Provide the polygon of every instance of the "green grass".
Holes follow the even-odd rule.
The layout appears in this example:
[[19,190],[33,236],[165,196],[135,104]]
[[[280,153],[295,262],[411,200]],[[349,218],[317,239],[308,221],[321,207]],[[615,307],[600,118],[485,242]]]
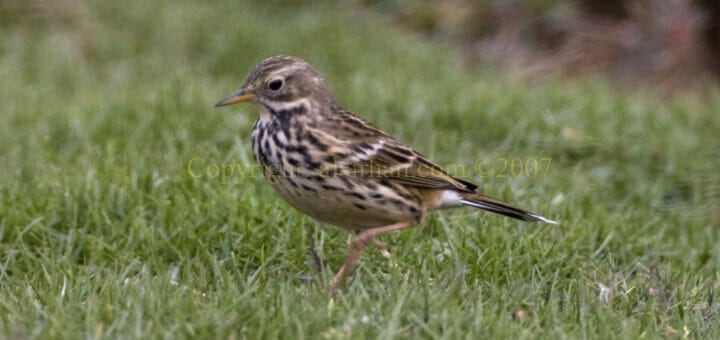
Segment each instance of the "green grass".
[[[206,6],[187,1],[72,2],[16,2],[0,5],[0,337],[5,338],[270,338],[274,337],[323,338],[407,337],[450,338],[558,338],[719,337],[717,292],[720,287],[720,173],[720,114],[719,90],[663,101],[637,91],[618,91],[600,80],[523,82],[500,76],[489,69],[463,71],[445,46],[425,42],[372,13],[321,3],[286,7],[225,1]],[[369,247],[352,281],[341,296],[332,300],[323,288],[344,258],[348,237],[343,231],[322,228],[281,201],[261,177],[191,177],[188,161],[200,157],[205,163],[191,169],[205,172],[209,165],[236,164],[250,168],[249,132],[257,111],[247,105],[217,110],[211,105],[236,89],[255,62],[277,53],[302,56],[323,71],[340,102],[442,164],[466,164],[466,179],[481,183],[487,193],[562,222],[558,225],[527,224],[469,209],[434,213],[416,228],[383,237],[394,244],[391,261]],[[533,176],[503,176],[502,162],[550,157],[549,171]],[[313,242],[329,265],[321,274],[313,268],[307,249]],[[485,157],[496,170],[481,176],[472,165]],[[607,301],[599,296],[608,287]]]

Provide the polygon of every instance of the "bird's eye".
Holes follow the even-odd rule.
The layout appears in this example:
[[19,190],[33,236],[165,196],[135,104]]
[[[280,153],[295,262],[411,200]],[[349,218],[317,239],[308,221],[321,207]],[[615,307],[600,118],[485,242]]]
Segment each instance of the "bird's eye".
[[279,79],[275,79],[268,84],[269,89],[273,91],[278,91],[283,85],[283,80]]

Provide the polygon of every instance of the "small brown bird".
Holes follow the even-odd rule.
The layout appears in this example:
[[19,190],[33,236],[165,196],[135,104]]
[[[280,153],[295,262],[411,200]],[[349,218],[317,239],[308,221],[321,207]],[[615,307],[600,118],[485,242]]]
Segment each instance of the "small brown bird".
[[355,233],[356,237],[350,247],[345,262],[331,282],[331,287],[335,288],[353,267],[365,245],[372,242],[384,249],[386,244],[374,240],[375,236],[390,231],[411,227],[421,222],[424,215],[431,210],[464,206],[471,206],[525,221],[555,222],[538,215],[514,207],[476,192],[476,185],[451,176],[419,153],[349,111],[342,109],[332,96],[325,80],[311,65],[299,58],[288,56],[276,56],[264,60],[251,71],[239,91],[219,101],[215,107],[250,101],[261,108],[260,116],[252,128],[252,148],[256,162],[260,165],[265,176],[280,195],[293,207],[319,221],[344,228]]

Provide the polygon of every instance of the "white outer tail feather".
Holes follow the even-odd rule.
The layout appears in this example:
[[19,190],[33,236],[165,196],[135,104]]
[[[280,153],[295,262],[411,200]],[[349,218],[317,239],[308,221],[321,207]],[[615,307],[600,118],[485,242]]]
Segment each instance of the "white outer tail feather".
[[[463,199],[458,200],[461,204],[470,206],[493,212],[497,212],[497,208],[491,205],[480,202],[471,201]],[[523,212],[528,216],[529,216],[538,221],[553,224],[558,224],[558,222],[551,220],[539,215],[533,213],[527,212]]]

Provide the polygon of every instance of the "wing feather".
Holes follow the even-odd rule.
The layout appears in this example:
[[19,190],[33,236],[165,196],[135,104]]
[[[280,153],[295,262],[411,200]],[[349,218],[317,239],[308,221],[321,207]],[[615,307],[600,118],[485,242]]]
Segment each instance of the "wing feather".
[[391,178],[398,183],[410,186],[433,189],[451,189],[466,192],[475,192],[478,186],[450,175],[440,167],[413,149],[404,145],[389,135],[375,128],[369,122],[346,111],[341,115],[337,116],[336,120],[330,119],[325,123],[337,125],[333,128],[321,129],[337,142],[345,145],[344,149],[351,150],[343,159],[336,163],[340,170],[355,176],[366,177]]

